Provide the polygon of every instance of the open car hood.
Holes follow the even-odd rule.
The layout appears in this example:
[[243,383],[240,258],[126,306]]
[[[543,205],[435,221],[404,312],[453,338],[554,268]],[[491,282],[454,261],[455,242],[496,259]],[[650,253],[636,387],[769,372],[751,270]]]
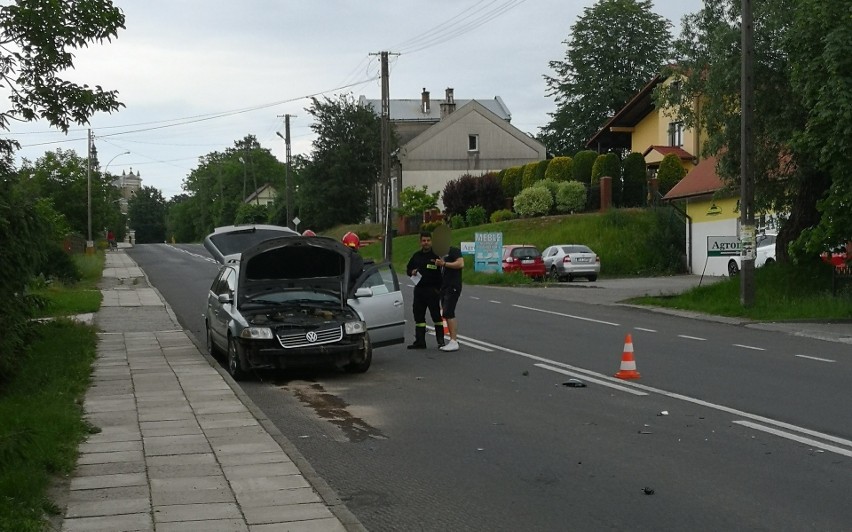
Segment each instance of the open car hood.
[[238,259],[242,253],[262,242],[270,239],[287,236],[300,236],[297,232],[286,227],[262,224],[247,224],[218,227],[206,237],[203,244],[217,262],[221,264]]
[[268,290],[295,288],[318,290],[333,293],[338,296],[341,306],[345,306],[352,282],[352,271],[360,272],[362,268],[361,258],[341,243],[333,239],[325,237],[285,236],[264,241],[243,252],[240,258],[238,308],[246,299]]

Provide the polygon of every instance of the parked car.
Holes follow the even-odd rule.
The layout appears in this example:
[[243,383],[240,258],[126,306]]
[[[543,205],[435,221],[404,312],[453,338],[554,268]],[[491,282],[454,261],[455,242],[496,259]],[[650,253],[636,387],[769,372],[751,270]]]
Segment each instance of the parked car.
[[[758,235],[756,245],[755,268],[774,263],[776,259],[776,245],[777,233],[767,233]],[[729,276],[733,277],[739,274],[741,267],[741,256],[735,256],[730,258],[727,268]]]
[[591,282],[596,281],[601,269],[600,257],[587,246],[580,244],[563,244],[550,246],[542,252],[543,259],[546,270],[551,278],[557,281],[565,280],[570,281],[578,277],[585,277]]
[[371,366],[373,348],[404,342],[404,307],[397,277],[390,263],[366,264],[358,254],[333,238],[314,236],[302,236],[290,229],[274,226],[251,225],[218,228],[204,240],[205,247],[222,265],[208,293],[205,316],[208,351],[213,355],[226,352],[228,370],[234,379],[242,379],[254,368],[288,368],[304,366],[333,365],[354,373],[363,373]]
[[504,245],[502,252],[502,266],[503,272],[507,272],[519,271],[525,275],[538,280],[542,280],[546,276],[546,271],[541,253],[534,245],[522,244],[520,245]]
[[823,252],[820,256],[823,261],[837,268],[841,268],[847,266],[849,259],[847,253],[847,245],[842,245],[840,246],[835,246],[827,252]]

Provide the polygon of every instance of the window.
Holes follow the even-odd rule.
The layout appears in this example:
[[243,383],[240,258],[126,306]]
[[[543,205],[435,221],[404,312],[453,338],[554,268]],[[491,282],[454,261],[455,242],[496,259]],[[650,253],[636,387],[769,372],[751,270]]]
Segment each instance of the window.
[[468,135],[468,152],[475,152],[479,151],[478,135]]
[[683,122],[671,122],[668,128],[669,142],[669,146],[683,147]]

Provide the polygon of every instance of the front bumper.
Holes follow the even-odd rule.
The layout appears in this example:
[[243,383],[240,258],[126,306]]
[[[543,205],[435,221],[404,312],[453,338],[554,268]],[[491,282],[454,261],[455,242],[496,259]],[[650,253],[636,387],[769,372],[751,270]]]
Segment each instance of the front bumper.
[[359,361],[363,359],[368,343],[365,334],[354,336],[344,336],[339,342],[304,347],[284,348],[277,339],[267,340],[252,340],[240,339],[239,343],[248,362],[254,368],[262,368],[279,369],[329,365],[340,366]]

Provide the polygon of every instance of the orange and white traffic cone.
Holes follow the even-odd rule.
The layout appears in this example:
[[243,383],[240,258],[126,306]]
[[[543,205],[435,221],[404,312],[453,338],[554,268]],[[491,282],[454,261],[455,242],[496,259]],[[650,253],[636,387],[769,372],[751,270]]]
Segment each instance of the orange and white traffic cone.
[[620,369],[614,376],[617,378],[628,380],[629,379],[640,379],[640,374],[636,369],[636,365],[631,334],[628,333],[626,336]]
[[449,334],[450,334],[447,320],[442,315],[443,332],[445,336],[445,338],[449,338]]

